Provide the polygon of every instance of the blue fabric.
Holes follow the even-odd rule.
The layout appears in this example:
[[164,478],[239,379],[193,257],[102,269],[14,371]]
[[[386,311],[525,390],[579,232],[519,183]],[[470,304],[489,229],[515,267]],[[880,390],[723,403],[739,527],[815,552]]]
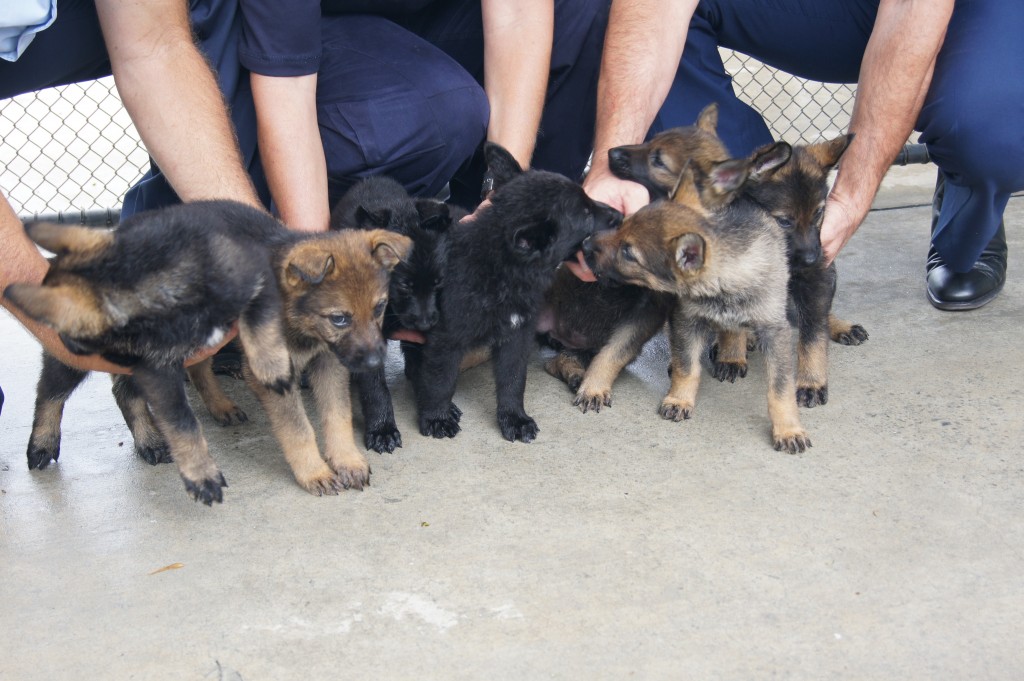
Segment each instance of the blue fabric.
[[253,72],[269,76],[299,76],[313,74],[319,70],[321,57],[320,30],[320,0],[241,0],[243,33],[238,53],[243,66]]
[[[933,244],[954,271],[967,272],[998,229],[1010,193],[1024,188],[1024,74],[1024,4],[1016,0],[958,0],[916,128],[946,180],[945,196]],[[684,53],[675,81],[651,131],[692,123],[702,107],[713,100],[720,104],[719,132],[732,154],[743,155],[772,138],[760,115],[736,97],[718,53],[718,45],[748,54],[793,75],[826,82],[856,83],[863,53],[877,13],[876,0],[701,0],[691,24]]]
[[56,0],[6,0],[0,15],[0,58],[12,62],[17,60],[39,32],[47,28],[55,21],[57,13]]

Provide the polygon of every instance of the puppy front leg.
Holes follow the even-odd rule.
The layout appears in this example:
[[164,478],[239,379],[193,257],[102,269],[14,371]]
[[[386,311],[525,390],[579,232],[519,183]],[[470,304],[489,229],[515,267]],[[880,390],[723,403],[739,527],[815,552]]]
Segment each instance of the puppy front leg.
[[271,389],[253,374],[247,355],[243,360],[243,376],[266,412],[274,434],[280,445],[298,483],[309,492],[316,495],[337,494],[343,485],[334,472],[321,458],[314,430],[308,419],[299,390],[291,390],[282,394]]
[[112,375],[112,394],[133,436],[135,453],[150,465],[156,465],[173,461],[168,443],[154,422],[148,405],[137,383],[131,375]]
[[595,356],[588,367],[573,403],[585,413],[590,409],[599,413],[601,406],[612,406],[611,392],[614,381],[626,366],[635,359],[643,345],[653,335],[654,330],[641,329],[631,325],[624,325],[615,330],[608,342]]
[[446,347],[442,341],[437,340],[422,347],[415,375],[415,388],[420,431],[422,435],[438,438],[454,438],[460,430],[459,422],[462,412],[452,401],[456,386],[459,370],[459,364],[464,353],[462,348]]
[[395,421],[392,397],[387,385],[384,366],[377,368],[379,369],[352,373],[350,381],[355,384],[362,408],[364,423],[364,443],[366,448],[382,453],[389,453],[402,446],[401,434]]
[[219,503],[223,500],[222,488],[227,486],[227,482],[211,457],[200,425],[188,403],[184,383],[184,371],[180,364],[170,367],[135,367],[133,378],[149,406],[155,423],[168,443],[172,457],[177,466],[189,496],[209,506],[215,501]]
[[772,428],[773,447],[778,451],[783,450],[790,453],[804,452],[812,443],[800,423],[797,403],[792,341],[792,329],[789,324],[765,329],[761,334],[764,347],[768,388],[768,407]]
[[505,439],[513,442],[517,440],[528,443],[535,439],[539,431],[537,423],[525,413],[524,400],[528,357],[532,346],[533,326],[530,322],[504,342],[493,347],[492,352],[497,401],[497,418],[500,430]]
[[282,303],[276,282],[271,279],[264,286],[243,312],[239,322],[239,339],[242,344],[248,369],[254,378],[265,385],[269,389],[281,394],[291,390],[295,379],[291,359],[284,335],[284,326],[282,316]]
[[47,467],[51,461],[57,461],[60,454],[61,428],[63,408],[72,393],[86,377],[88,373],[67,366],[49,354],[44,352],[42,358],[42,368],[38,382],[33,423],[27,451],[28,468],[41,470]]
[[320,413],[324,436],[325,458],[337,474],[337,478],[346,489],[352,488],[360,490],[370,483],[370,467],[365,456],[355,444],[353,432],[349,384],[349,373],[333,353],[323,352],[314,357],[309,364],[309,376],[311,388]]
[[677,421],[692,418],[700,380],[700,360],[705,344],[704,327],[689,317],[677,306],[670,319],[669,329],[670,351],[670,390],[660,405],[659,414],[665,419]]

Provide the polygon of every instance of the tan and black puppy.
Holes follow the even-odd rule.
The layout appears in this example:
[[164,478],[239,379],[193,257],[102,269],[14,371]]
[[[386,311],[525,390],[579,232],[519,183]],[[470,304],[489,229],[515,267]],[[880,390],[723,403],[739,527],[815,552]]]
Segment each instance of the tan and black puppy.
[[[792,346],[793,330],[787,315],[789,273],[786,236],[771,216],[751,202],[735,200],[751,173],[763,173],[788,161],[791,147],[779,142],[745,160],[724,162],[713,167],[708,177],[698,181],[694,170],[685,166],[672,200],[654,202],[627,218],[619,230],[596,235],[587,258],[596,275],[678,296],[670,319],[671,387],[660,408],[661,417],[678,421],[693,416],[700,375],[700,360],[710,333],[735,330],[756,333],[764,351],[767,366],[769,411],[774,448],[791,452],[803,451],[812,444],[800,423],[795,394],[795,365]],[[709,210],[701,191],[711,191],[721,206],[716,210]]]
[[[133,370],[131,377],[115,377],[114,393],[135,438],[137,451],[152,463],[174,459],[190,496],[208,505],[222,501],[225,479],[208,453],[207,442],[185,396],[183,360],[198,349],[218,342],[236,319],[245,353],[257,358],[253,363],[253,379],[270,392],[289,392],[294,379],[283,335],[278,290],[274,284],[270,246],[286,229],[266,213],[231,201],[202,201],[135,215],[113,230],[39,223],[26,227],[30,239],[55,255],[42,285],[17,284],[7,287],[3,295],[29,316],[54,328],[72,353],[97,355]],[[43,468],[59,456],[60,424],[64,402],[86,374],[45,358],[27,459],[30,468]],[[213,395],[212,410],[219,421],[244,418],[223,394]],[[206,381],[207,364],[193,371],[197,385]]]
[[253,370],[255,363],[248,352],[243,363],[243,375],[267,412],[274,432],[299,484],[314,495],[335,494],[342,489],[360,489],[369,484],[370,466],[353,438],[349,380],[349,371],[374,371],[383,365],[387,347],[380,328],[388,300],[390,271],[411,251],[411,239],[387,230],[346,230],[299,239],[275,250],[274,269],[282,299],[286,341],[296,375],[305,368],[322,421],[324,449],[322,457],[315,434],[297,390],[283,393],[269,389]]
[[[869,338],[863,326],[846,321],[831,313],[837,276],[834,262],[825,269],[820,238],[820,230],[830,173],[853,138],[851,134],[815,144],[794,146],[792,161],[747,183],[740,200],[756,200],[777,220],[788,236],[791,272],[791,291],[798,316],[799,340],[798,403],[807,407],[826,404],[828,398],[827,375],[827,338],[844,345],[859,345]],[[629,159],[610,166],[617,176],[644,184],[653,199],[667,196],[676,182],[670,171],[681,168],[689,159],[698,172],[706,173],[715,160],[717,135],[717,106],[711,103],[700,115],[696,124],[664,131],[645,144],[610,149],[609,158]],[[721,334],[712,350],[712,374],[718,379],[732,382],[746,375],[748,350],[753,341],[744,334]]]

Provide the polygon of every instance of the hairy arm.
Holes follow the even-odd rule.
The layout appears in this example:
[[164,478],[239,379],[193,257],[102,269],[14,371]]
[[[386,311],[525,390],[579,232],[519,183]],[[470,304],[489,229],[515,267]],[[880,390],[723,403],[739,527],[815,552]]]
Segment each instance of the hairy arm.
[[910,134],[922,107],[929,87],[937,56],[942,45],[955,0],[882,0],[862,62],[855,106],[849,129],[857,135],[842,159],[835,183],[827,201],[821,235],[827,263],[831,263],[865,218],[885,174]]
[[148,150],[179,196],[185,201],[206,198],[228,198],[259,206],[259,202],[243,164],[224,101],[209,66],[192,40],[186,1],[178,0],[96,0],[97,10],[111,62],[115,82],[123,102]]
[[325,231],[328,225],[330,208],[329,204],[326,162],[317,120],[316,97],[317,74],[297,76],[269,76],[251,73],[251,80],[257,118],[259,148],[272,196],[282,221],[291,228],[301,231]]
[[546,93],[554,32],[554,0],[482,0],[485,87],[491,111],[487,138],[506,147],[524,168],[530,165],[540,123]]
[[642,142],[669,90],[682,55],[690,20],[697,5],[697,0],[614,0],[610,12],[599,81],[594,153],[591,169],[583,185],[591,196],[629,214],[648,202],[647,192],[641,185],[615,178],[608,169],[607,151],[612,147]]

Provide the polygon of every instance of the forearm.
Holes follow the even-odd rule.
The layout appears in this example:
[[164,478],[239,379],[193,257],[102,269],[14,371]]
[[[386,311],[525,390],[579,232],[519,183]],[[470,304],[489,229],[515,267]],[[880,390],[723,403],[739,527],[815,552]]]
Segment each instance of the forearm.
[[825,243],[830,260],[867,215],[875,195],[892,162],[911,133],[924,101],[953,7],[953,0],[922,2],[907,0],[882,1],[862,62],[856,101],[850,127],[856,137],[843,157],[829,200],[831,210],[823,230],[823,241],[833,241],[831,232],[839,230],[838,223],[842,221],[847,232],[841,244]]
[[513,3],[502,0],[482,0],[485,54],[484,58],[485,86],[491,111],[487,138],[507,148],[524,168],[530,165],[543,110],[547,87],[554,31],[554,0],[521,0]]
[[260,75],[253,73],[251,79],[254,100],[256,106],[260,155],[275,204],[282,221],[291,228],[300,231],[325,231],[328,225],[330,209],[328,195],[326,161],[317,121],[316,98],[317,74],[282,77]]
[[181,0],[150,0],[142,4],[125,0],[97,0],[96,4],[118,91],[147,149],[183,201],[210,198],[229,198],[255,205],[260,205],[244,167],[226,107],[210,68],[192,40],[186,3]]
[[599,83],[593,168],[603,171],[607,169],[607,153],[610,148],[621,145],[639,143],[643,141],[669,90],[682,55],[690,20],[697,5],[697,0],[615,0],[612,5],[602,60]]

